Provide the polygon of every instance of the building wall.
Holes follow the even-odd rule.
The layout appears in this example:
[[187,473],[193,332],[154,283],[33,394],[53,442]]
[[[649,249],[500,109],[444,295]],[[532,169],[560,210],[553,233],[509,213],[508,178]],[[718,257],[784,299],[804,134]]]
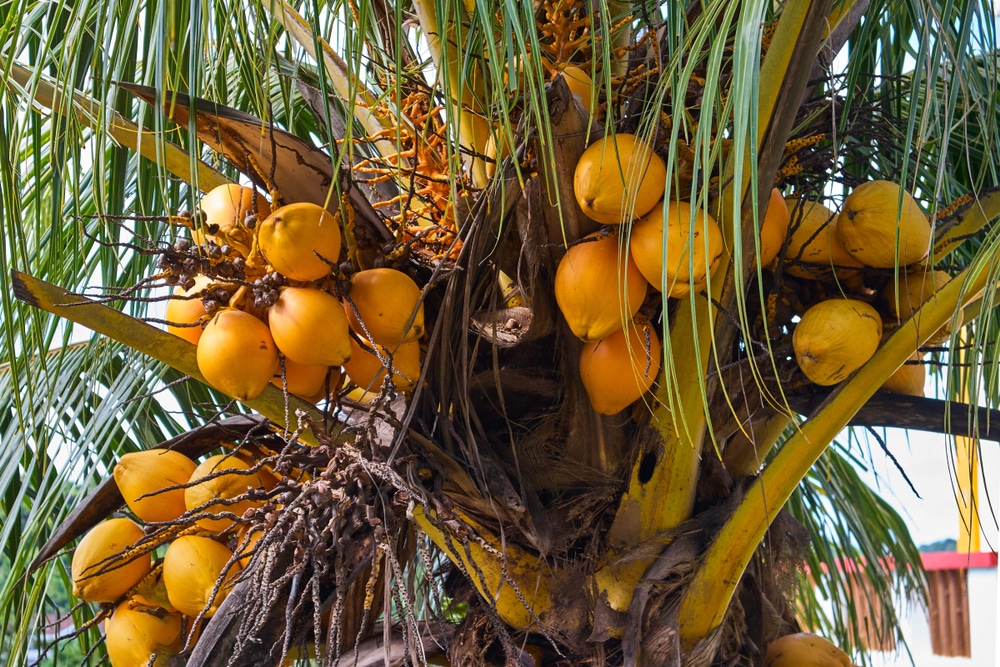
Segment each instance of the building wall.
[[971,658],[946,657],[934,655],[931,646],[930,630],[926,611],[917,605],[907,610],[901,624],[912,658],[903,653],[873,653],[871,662],[874,667],[930,667],[995,667],[998,663],[998,639],[1000,635],[998,628],[998,586],[996,565],[989,567],[969,567],[968,572],[968,604],[970,622]]

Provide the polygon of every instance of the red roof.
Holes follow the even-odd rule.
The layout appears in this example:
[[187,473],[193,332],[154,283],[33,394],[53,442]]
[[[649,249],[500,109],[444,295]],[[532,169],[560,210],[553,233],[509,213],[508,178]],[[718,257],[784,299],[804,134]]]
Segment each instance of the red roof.
[[998,568],[998,552],[933,552],[921,554],[924,570],[951,570],[985,568]]

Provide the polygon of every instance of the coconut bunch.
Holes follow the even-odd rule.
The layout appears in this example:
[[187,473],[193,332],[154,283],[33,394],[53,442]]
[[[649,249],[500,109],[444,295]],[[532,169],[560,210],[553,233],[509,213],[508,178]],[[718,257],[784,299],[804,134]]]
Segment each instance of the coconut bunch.
[[339,269],[345,250],[342,243],[341,215],[304,201],[272,209],[268,201],[250,188],[232,184],[213,189],[202,199],[197,223],[191,222],[195,245],[183,243],[174,248],[187,254],[159,266],[178,287],[167,305],[167,330],[197,345],[198,368],[210,385],[244,402],[258,396],[269,383],[315,404],[348,383],[356,387],[360,396],[381,391],[387,375],[391,388],[405,393],[413,388],[420,373],[420,339],[424,332],[421,290],[407,274],[392,268],[373,268],[345,275]]
[[[882,340],[928,301],[951,279],[947,272],[930,270],[925,264],[933,235],[929,220],[909,193],[889,181],[874,181],[857,186],[846,199],[839,214],[818,203],[788,201],[788,211],[793,221],[780,268],[786,274],[805,281],[827,281],[836,285],[840,294],[818,292],[821,298],[807,300],[793,331],[792,340],[796,362],[810,383],[827,387],[841,382],[871,358]],[[924,372],[919,352],[883,385],[887,391],[923,396]],[[932,334],[920,331],[918,321],[918,336],[929,344],[941,343],[951,335],[950,323]],[[898,269],[898,283],[893,277]]]
[[[572,333],[585,343],[580,359],[581,374],[593,409],[604,414],[615,414],[637,400],[652,387],[659,368],[661,347],[656,327],[640,312],[650,289],[674,300],[702,290],[723,254],[722,232],[712,216],[681,199],[664,201],[665,163],[650,145],[630,134],[616,134],[594,141],[582,154],[574,172],[574,194],[583,213],[605,227],[571,245],[559,263],[554,284],[558,306]],[[929,252],[932,232],[929,220],[909,193],[889,181],[873,181],[854,188],[839,213],[819,203],[784,198],[778,188],[773,189],[759,229],[759,244],[753,263],[798,282],[821,282],[826,288],[803,290],[811,293],[797,323],[789,321],[796,361],[809,382],[825,387],[839,383],[871,358],[884,336],[919,309],[950,277],[942,271],[929,271],[923,263]],[[916,357],[885,385],[889,391],[922,395],[923,369]],[[952,329],[948,325],[928,338],[931,344],[947,339]],[[888,275],[898,267],[902,275],[898,284]]]
[[179,452],[162,448],[124,454],[114,468],[114,480],[129,510],[145,527],[129,518],[114,517],[96,525],[79,542],[72,559],[73,595],[82,600],[113,608],[105,627],[107,648],[112,667],[132,667],[136,665],[163,665],[182,649],[184,633],[193,631],[201,620],[211,618],[228,595],[242,569],[247,565],[260,532],[253,532],[245,517],[264,507],[268,495],[278,484],[278,478],[267,466],[245,453],[212,455],[199,463]]

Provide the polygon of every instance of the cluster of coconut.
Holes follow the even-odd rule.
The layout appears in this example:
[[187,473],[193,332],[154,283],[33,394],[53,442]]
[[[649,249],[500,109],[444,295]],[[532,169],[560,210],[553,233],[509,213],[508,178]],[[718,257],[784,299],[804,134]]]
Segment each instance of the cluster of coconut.
[[253,546],[262,533],[250,533],[236,521],[248,510],[261,506],[264,500],[253,498],[274,488],[278,480],[269,469],[234,455],[212,455],[199,464],[177,451],[158,449],[125,454],[114,468],[114,478],[132,514],[152,528],[176,522],[183,516],[190,520],[183,530],[152,530],[149,536],[139,524],[128,518],[112,518],[97,525],[82,538],[73,555],[71,569],[74,595],[84,601],[116,605],[105,625],[106,645],[112,667],[163,664],[182,649],[185,636],[195,628],[195,620],[210,618],[226,598],[237,576],[249,561]]
[[[909,318],[952,278],[946,272],[931,270],[923,264],[929,252],[932,236],[931,224],[911,195],[890,181],[872,181],[852,190],[838,215],[820,204],[806,206],[799,227],[794,234],[786,258],[785,271],[803,278],[821,277],[832,272],[847,286],[859,280],[863,268],[900,269],[899,281],[890,280],[880,294],[872,295],[871,302],[837,296],[812,305],[802,315],[793,332],[793,346],[797,363],[807,378],[816,385],[827,386],[839,383],[873,357],[885,333]],[[923,396],[924,372],[920,354],[915,354],[883,387],[889,391]],[[953,330],[950,323],[928,336],[918,330],[918,337],[934,344],[947,340]]]
[[[593,409],[602,414],[615,414],[635,401],[651,388],[660,367],[661,343],[655,327],[639,313],[650,286],[676,299],[702,287],[722,255],[722,234],[715,220],[704,211],[696,210],[686,201],[663,201],[666,171],[663,161],[650,146],[633,135],[621,133],[596,141],[583,152],[574,172],[574,193],[584,214],[608,227],[577,242],[568,249],[557,269],[554,286],[557,303],[572,332],[585,343],[580,358],[581,376]],[[622,232],[623,224],[631,222],[628,233]]]
[[248,187],[226,184],[208,193],[199,205],[204,215],[201,228],[214,253],[238,266],[244,277],[238,280],[200,274],[187,286],[178,286],[166,310],[169,331],[197,345],[198,368],[212,386],[244,401],[257,397],[270,382],[314,403],[340,388],[344,375],[361,390],[379,392],[388,368],[396,391],[412,390],[420,373],[419,339],[423,333],[423,308],[419,286],[405,273],[389,268],[374,268],[352,274],[348,287],[334,275],[342,252],[340,217],[313,203],[294,203],[271,210],[266,199]]

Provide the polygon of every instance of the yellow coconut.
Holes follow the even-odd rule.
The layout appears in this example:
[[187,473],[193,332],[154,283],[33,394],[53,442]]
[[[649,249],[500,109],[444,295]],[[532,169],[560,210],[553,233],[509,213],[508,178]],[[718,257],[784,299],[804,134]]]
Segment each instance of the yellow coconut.
[[[901,274],[899,278],[898,293],[896,283],[890,282],[883,291],[882,296],[887,301],[890,313],[899,322],[909,319],[925,302],[935,300],[937,294],[953,277],[946,272],[938,270],[920,270],[911,273]],[[959,310],[957,323],[950,319],[926,340],[926,344],[939,345],[950,338],[954,325],[961,329],[963,322],[962,314]],[[925,338],[924,328],[918,319],[918,338]]]
[[485,163],[485,167],[487,176],[492,178],[503,161],[511,154],[510,139],[508,135],[500,130],[495,130],[488,138],[484,148],[484,153],[488,159]]
[[559,74],[563,76],[571,93],[578,97],[583,107],[587,110],[589,114],[593,115],[597,102],[594,98],[594,92],[592,79],[585,71],[574,65],[568,65],[563,68]]
[[[188,341],[193,344],[197,344],[202,334],[201,322],[208,319],[200,293],[212,283],[211,278],[200,275],[195,278],[195,284],[188,290],[178,287],[174,291],[174,297],[168,300],[165,312],[165,319],[168,323],[167,330],[171,333]],[[198,326],[184,326],[194,325],[199,322]]]
[[924,259],[929,254],[932,232],[929,220],[909,193],[902,190],[899,185],[888,181],[872,181],[861,185],[854,189],[845,201],[836,225],[837,233],[847,251],[859,261],[868,266],[879,268],[889,268],[911,265]]
[[790,216],[790,235],[789,244],[785,256],[784,272],[797,277],[813,279],[822,278],[830,274],[831,270],[836,270],[838,277],[844,278],[857,273],[856,269],[863,268],[863,264],[847,252],[835,230],[837,219],[836,213],[820,203],[806,202],[799,204],[797,199],[792,198],[786,201]]
[[882,333],[882,321],[877,311],[867,303],[853,299],[833,298],[821,302],[809,308],[802,316],[793,333],[793,347],[797,363],[809,380],[821,386],[833,385],[843,380],[869,360],[878,348]]
[[[214,614],[227,596],[241,568],[238,559],[234,559],[232,551],[222,544],[208,537],[188,535],[173,539],[164,556],[164,579],[171,604],[179,611],[188,616],[195,617],[204,612],[206,619]],[[211,592],[219,586],[214,598]]]
[[[308,399],[323,391],[331,367],[324,365],[313,365],[301,364],[287,357],[284,360],[285,377],[284,379],[287,384],[287,391],[291,394]],[[283,387],[280,367],[278,373],[272,378],[271,383],[279,388]],[[334,368],[334,375],[331,381],[331,386],[335,386],[338,370]]]
[[184,490],[185,505],[188,511],[196,510],[198,514],[209,514],[210,516],[198,519],[197,524],[206,530],[220,532],[230,528],[234,523],[232,519],[223,517],[210,518],[225,513],[231,513],[239,518],[246,510],[259,506],[262,501],[246,498],[233,502],[232,500],[264,485],[258,474],[245,472],[252,466],[236,457],[220,454],[208,458],[195,469],[189,481],[194,484]]
[[268,327],[279,350],[287,357],[302,364],[332,366],[339,366],[350,356],[348,320],[338,299],[327,292],[314,288],[287,287],[281,290],[278,299],[268,312]]
[[129,519],[113,518],[96,525],[81,540],[74,552],[71,565],[74,597],[90,602],[114,602],[142,580],[151,570],[151,557],[149,552],[139,555],[130,552],[144,536],[143,529]]
[[168,612],[162,609],[146,607],[128,600],[118,605],[105,624],[106,648],[111,667],[166,667],[169,663],[170,658],[179,653],[182,647],[182,619],[180,614]]
[[280,207],[258,226],[258,244],[265,258],[279,273],[294,280],[311,281],[325,277],[331,273],[331,265],[338,263],[341,250],[340,216],[331,213],[316,204],[300,202]]
[[[351,359],[343,364],[344,371],[353,383],[366,390],[377,394],[381,390],[386,374],[384,363],[375,352],[375,348],[384,360],[388,361],[389,348],[380,345],[360,344],[352,336],[351,340],[352,352]],[[392,380],[397,391],[406,392],[410,391],[415,387],[420,375],[420,346],[418,340],[400,345],[393,353],[391,361],[393,371]]]
[[124,454],[114,468],[113,475],[120,492],[130,509],[144,522],[163,522],[175,520],[186,511],[183,488],[160,491],[166,488],[185,484],[198,466],[195,462],[180,452],[164,449],[152,449]]
[[778,189],[774,188],[771,193],[766,214],[760,225],[760,261],[762,266],[768,266],[778,255],[787,235],[790,222],[790,216],[788,208],[783,197]]
[[351,288],[348,295],[354,306],[344,300],[344,308],[352,329],[359,335],[366,337],[379,344],[394,347],[399,344],[414,341],[422,337],[424,330],[424,308],[421,298],[421,290],[413,280],[403,272],[387,268],[376,268],[358,272],[351,277]]
[[620,329],[603,340],[586,343],[582,349],[579,363],[581,378],[592,406],[598,413],[609,415],[616,414],[637,400],[650,389],[659,371],[661,360],[661,344],[655,328],[647,319],[637,318],[624,330]]
[[664,161],[654,153],[650,145],[631,134],[621,133],[603,138],[590,145],[581,156],[574,171],[574,193],[583,212],[595,221],[605,224],[618,224],[646,215],[663,196],[666,171]]
[[278,350],[267,325],[252,315],[234,308],[225,308],[216,313],[205,329],[197,347],[197,361],[199,369],[209,384],[230,396],[246,401],[259,395],[267,385],[278,368],[279,361]]
[[[692,234],[690,203],[682,202],[672,202],[666,205],[666,228],[664,228],[664,206],[662,200],[646,215],[633,226],[629,242],[631,255],[643,276],[654,288],[664,290],[669,297],[679,298],[689,294],[692,284],[697,288],[705,283],[708,275],[719,262],[723,249],[722,231],[712,217],[700,210],[695,213],[695,226]],[[662,252],[666,235],[666,259]]]
[[271,214],[270,204],[262,194],[250,188],[232,183],[216,187],[204,196],[198,206],[205,215],[204,225],[205,237],[221,244],[230,243],[245,256],[249,254],[252,241],[251,235],[244,225],[247,214],[254,213],[258,220],[263,220]]
[[571,330],[577,337],[586,342],[600,340],[621,329],[638,311],[646,295],[647,283],[627,249],[620,248],[618,235],[598,233],[589,235],[568,249],[557,267],[554,289],[557,303]]
[[781,637],[768,644],[764,663],[765,667],[852,667],[852,662],[846,653],[826,639],[810,633],[796,633]]
[[907,360],[914,363],[906,363],[902,366],[882,385],[882,389],[893,393],[920,397],[924,397],[924,389],[926,378],[925,366],[922,362],[923,354],[916,352]]

